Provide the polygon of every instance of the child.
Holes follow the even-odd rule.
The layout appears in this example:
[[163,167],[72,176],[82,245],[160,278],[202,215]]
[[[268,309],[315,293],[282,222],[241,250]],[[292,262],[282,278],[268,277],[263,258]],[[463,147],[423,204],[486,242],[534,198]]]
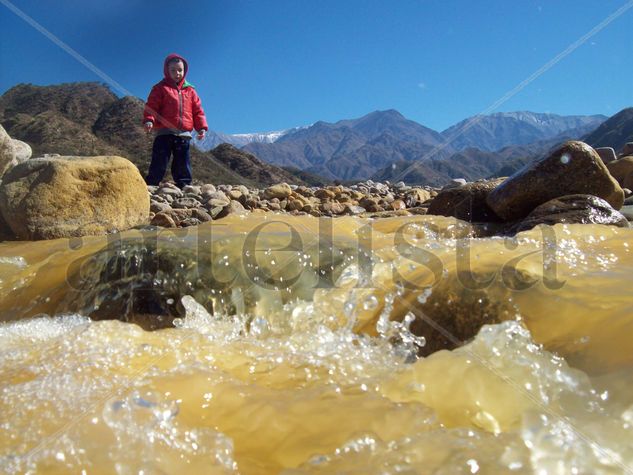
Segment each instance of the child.
[[159,185],[165,174],[170,157],[173,153],[171,172],[177,186],[181,188],[191,183],[192,179],[190,162],[189,145],[192,130],[196,129],[198,140],[203,138],[208,128],[201,102],[193,86],[185,80],[188,69],[188,65],[185,59],[176,54],[169,54],[164,61],[164,79],[157,84],[153,86],[145,106],[143,119],[145,128],[148,133],[154,128],[156,135],[153,143],[151,163],[145,182],[149,185]]

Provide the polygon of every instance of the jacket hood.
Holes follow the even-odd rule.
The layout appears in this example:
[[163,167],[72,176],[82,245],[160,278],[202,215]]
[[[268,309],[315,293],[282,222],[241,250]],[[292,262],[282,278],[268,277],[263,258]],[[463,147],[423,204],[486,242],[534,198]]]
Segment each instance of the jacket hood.
[[170,84],[174,84],[174,81],[170,78],[168,70],[168,63],[173,59],[178,59],[182,61],[184,65],[184,74],[182,79],[178,85],[176,86],[181,87],[185,82],[188,70],[188,64],[186,60],[181,56],[175,53],[171,53],[165,58],[164,63],[164,67],[163,71],[165,80]]

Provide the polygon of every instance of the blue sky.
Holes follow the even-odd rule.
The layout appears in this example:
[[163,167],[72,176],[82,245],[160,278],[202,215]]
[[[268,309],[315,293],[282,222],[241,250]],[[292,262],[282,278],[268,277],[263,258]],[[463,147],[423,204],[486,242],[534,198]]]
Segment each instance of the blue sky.
[[[53,1],[9,0],[14,5],[132,93],[144,100],[152,85],[162,78],[163,56],[174,51],[190,60],[189,80],[197,86],[212,129],[229,133],[275,130],[313,123],[318,120],[333,121],[361,116],[374,110],[397,109],[405,116],[438,131],[479,112],[526,110],[564,114],[613,114],[633,103],[633,42],[630,31],[633,18],[631,7],[508,99],[490,111],[492,105],[623,6],[633,5],[633,0],[317,0],[216,0],[181,2],[157,0],[59,0]],[[43,85],[77,81],[101,81],[101,78],[8,9],[5,0],[0,0],[0,93],[21,82]]]

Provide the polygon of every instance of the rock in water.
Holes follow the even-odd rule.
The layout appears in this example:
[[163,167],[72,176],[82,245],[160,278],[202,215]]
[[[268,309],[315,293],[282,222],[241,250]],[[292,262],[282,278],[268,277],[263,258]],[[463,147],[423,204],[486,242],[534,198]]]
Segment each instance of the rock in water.
[[11,167],[15,159],[16,153],[15,146],[14,142],[2,126],[0,124],[0,178],[8,168]]
[[150,201],[146,186],[137,168],[125,158],[114,156],[35,158],[17,165],[9,170],[3,177],[3,182],[0,188],[0,211],[12,230],[19,239],[28,240],[49,239],[100,234],[128,229],[148,222]]
[[620,227],[629,227],[626,217],[614,209],[604,199],[589,195],[567,195],[549,201],[537,207],[523,220],[512,228],[512,232],[519,232],[528,230],[540,224],[552,225],[560,223],[569,224],[597,224],[612,225]]
[[569,141],[557,149],[549,156],[528,165],[509,178],[490,193],[486,201],[496,214],[507,221],[517,220],[526,216],[537,206],[557,197],[576,194],[590,194],[604,199],[617,210],[622,206],[624,199],[624,191],[611,175],[595,150],[583,142]]
[[619,182],[622,187],[629,188],[633,188],[633,156],[627,156],[611,162],[606,166],[612,176]]
[[486,203],[486,199],[489,193],[505,180],[503,179],[494,179],[496,180],[474,182],[455,187],[446,187],[440,191],[436,197],[432,200],[428,210],[428,214],[447,216],[452,216],[470,222],[495,222],[500,219]]

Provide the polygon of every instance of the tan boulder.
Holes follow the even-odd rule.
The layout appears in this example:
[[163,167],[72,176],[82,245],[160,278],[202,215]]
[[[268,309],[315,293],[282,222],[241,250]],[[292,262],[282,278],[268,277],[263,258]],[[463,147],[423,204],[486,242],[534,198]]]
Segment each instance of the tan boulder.
[[152,218],[151,223],[152,225],[162,227],[169,228],[173,228],[177,227],[176,223],[170,215],[166,212],[159,212]]
[[607,168],[609,172],[618,182],[622,187],[626,188],[633,189],[633,156],[626,156],[607,164]]
[[392,201],[389,205],[390,208],[394,210],[406,209],[407,207],[404,201],[403,201],[399,199]]
[[0,212],[18,239],[31,240],[95,235],[124,230],[147,223],[149,218],[150,199],[146,185],[137,168],[128,160],[119,156],[68,157],[36,158],[19,164],[9,170],[4,176],[0,191]]
[[276,184],[271,186],[264,190],[263,197],[270,200],[274,198],[283,199],[288,197],[292,194],[292,190],[288,184],[284,183],[279,183],[281,184]]
[[330,200],[335,198],[336,194],[334,191],[327,189],[321,188],[323,189],[319,189],[314,192],[314,196],[322,200]]
[[429,191],[421,188],[414,188],[405,192],[405,198],[404,200],[408,207],[415,207],[420,205],[430,199],[431,199],[431,195]]
[[607,168],[593,148],[583,142],[569,141],[562,145],[551,154],[520,170],[489,193],[486,202],[497,215],[507,221],[520,219],[526,216],[536,207],[550,200],[561,196],[579,194],[589,194],[605,199],[613,208],[618,209],[622,206],[624,199],[624,192],[618,183],[610,174]]
[[625,144],[623,148],[622,155],[625,156],[633,155],[633,142],[629,142]]

